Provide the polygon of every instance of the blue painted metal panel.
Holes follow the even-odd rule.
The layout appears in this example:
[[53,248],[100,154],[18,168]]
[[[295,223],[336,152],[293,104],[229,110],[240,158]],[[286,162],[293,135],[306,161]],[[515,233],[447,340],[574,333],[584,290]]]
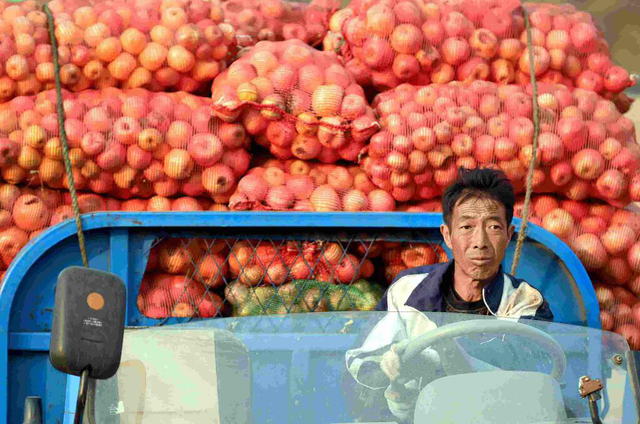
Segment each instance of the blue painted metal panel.
[[[270,213],[250,212],[146,213],[106,212],[83,216],[90,266],[114,272],[124,278],[128,288],[127,320],[129,325],[154,325],[159,321],[142,317],[135,304],[138,287],[146,266],[146,253],[157,236],[203,237],[219,230],[289,235],[299,232],[319,231],[333,234],[341,230],[358,230],[371,233],[391,231],[430,231],[436,238],[442,221],[442,214],[387,213],[346,214],[342,213]],[[18,376],[10,372],[9,358],[23,369],[32,367],[40,374],[21,383],[25,395],[40,393],[46,405],[56,404],[47,415],[47,422],[53,422],[62,415],[64,392],[67,379],[48,365],[48,333],[52,317],[53,297],[57,275],[66,267],[81,264],[74,221],[67,221],[46,231],[24,248],[6,273],[4,285],[0,289],[0,417],[8,417],[10,422],[19,422],[22,405],[7,404],[4,400],[16,400],[24,394],[14,389]],[[529,236],[517,274],[542,290],[560,321],[600,327],[599,310],[594,291],[586,271],[572,251],[559,238],[533,224],[529,229]],[[334,340],[326,335],[305,338],[309,353],[296,358],[286,357],[288,348],[298,334],[281,334],[253,336],[244,341],[252,348],[268,341],[273,352],[273,336],[278,337],[282,352],[268,353],[280,355],[278,360],[299,361],[301,370],[310,370],[291,376],[275,370],[270,384],[289,390],[291,384],[307,384],[319,351],[342,349],[354,340],[340,335]],[[281,408],[284,417],[290,416],[290,405],[276,405],[277,399],[263,394],[253,397],[260,407]],[[505,263],[510,264],[513,253],[513,244],[507,253]],[[265,364],[256,363],[255,373]],[[514,222],[517,230],[521,222],[515,218]],[[170,323],[181,321],[173,318]]]

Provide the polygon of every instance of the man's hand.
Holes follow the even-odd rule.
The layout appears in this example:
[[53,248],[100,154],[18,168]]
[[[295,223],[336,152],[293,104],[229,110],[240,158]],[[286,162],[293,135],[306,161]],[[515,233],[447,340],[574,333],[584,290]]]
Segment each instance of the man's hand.
[[404,351],[408,342],[404,341],[392,345],[389,351],[384,354],[381,361],[380,366],[383,372],[389,377],[392,382],[398,379],[400,373],[401,361],[400,356]]

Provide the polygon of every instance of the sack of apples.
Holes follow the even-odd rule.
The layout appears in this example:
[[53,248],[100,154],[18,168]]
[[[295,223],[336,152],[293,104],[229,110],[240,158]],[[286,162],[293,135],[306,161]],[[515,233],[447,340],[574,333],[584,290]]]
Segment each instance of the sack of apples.
[[6,102],[15,96],[36,94],[44,89],[53,88],[53,78],[49,82],[48,75],[53,76],[53,63],[50,68],[41,66],[42,62],[51,55],[47,18],[40,5],[35,1],[14,2],[4,1],[0,2],[0,61],[2,65],[2,72],[0,72],[0,102]]
[[381,255],[385,273],[385,280],[388,284],[392,283],[399,273],[407,269],[439,263],[449,262],[449,258],[442,246],[435,243],[423,243],[411,242],[407,243],[393,242],[383,242]]
[[186,318],[196,317],[205,318],[212,318],[226,313],[223,299],[217,294],[207,290],[202,282],[190,279],[184,275],[175,275],[160,273],[146,273],[142,280],[137,300],[137,306],[141,314],[149,318],[160,319],[169,317]]
[[300,40],[305,43],[314,46],[320,43],[327,30],[329,18],[340,6],[340,2],[336,0],[313,0],[309,3],[290,2],[285,0],[224,0],[219,5],[224,14],[224,21],[232,25],[238,40],[239,46],[245,47],[254,45],[260,41],[280,41],[294,39]]
[[[504,171],[518,193],[525,192],[528,169],[533,155],[534,121],[531,86],[501,85],[484,81],[477,81],[466,85],[462,83],[436,84],[422,87],[404,84],[378,95],[373,101],[382,129],[371,138],[361,164],[375,185],[391,193],[397,201],[426,200],[440,196],[443,190],[457,178],[459,168],[493,167]],[[620,207],[640,199],[638,166],[640,162],[640,149],[635,140],[635,125],[629,118],[622,116],[613,103],[588,90],[567,88],[561,85],[538,84],[540,131],[533,182],[533,192],[556,192],[574,200],[598,198]]]
[[[32,239],[36,237],[49,228],[75,218],[70,192],[41,188],[21,187],[9,184],[0,184],[0,271],[6,270],[23,247]],[[78,193],[78,200],[79,210],[81,214],[106,211],[152,212],[169,211],[196,211],[211,210],[215,211],[228,210],[226,205],[215,204],[211,199],[200,199],[184,196],[171,199],[158,196],[148,199],[133,199],[124,201],[91,193]],[[206,268],[206,261],[203,274],[208,276]],[[154,270],[157,265],[153,265],[150,269]],[[159,268],[165,272],[170,272],[163,268]],[[3,279],[0,275],[0,284]]]
[[606,284],[594,282],[597,299],[600,309],[600,317],[602,325],[602,329],[606,331],[614,331],[622,335],[627,341],[632,349],[636,350],[640,348],[640,297],[623,286]]
[[[418,85],[433,83],[444,84],[455,80],[465,82],[485,80],[503,84],[525,84],[530,81],[532,71],[539,82],[557,83],[593,91],[612,99],[634,83],[628,72],[612,63],[608,45],[589,14],[577,10],[572,4],[555,5],[543,3],[521,4],[519,0],[440,0],[418,1],[359,0],[351,2],[347,8],[337,12],[329,24],[334,32],[338,27],[344,41],[343,53],[352,58],[347,65],[362,86],[373,86],[382,91],[407,82]],[[534,62],[530,64],[529,45],[523,9],[529,14],[532,30],[530,43],[533,49]]]
[[370,278],[374,273],[374,265],[368,258],[368,248],[363,244],[354,243],[347,248],[343,247],[342,243],[336,242],[309,241],[305,242],[285,242],[275,245],[270,242],[261,242],[253,240],[237,241],[233,246],[228,259],[230,277],[247,286],[271,285],[278,286],[293,280],[310,280],[338,284],[350,284],[361,278]]
[[340,211],[352,212],[373,211],[381,212],[395,210],[396,202],[390,194],[374,186],[363,170],[356,166],[347,167],[331,164],[324,164],[294,160],[282,161],[270,160],[259,166],[253,167],[238,183],[236,190],[230,197],[229,206],[230,210],[252,210],[333,212]]
[[[167,197],[182,195],[196,197],[205,195],[213,198],[216,203],[226,203],[238,180],[248,170],[250,157],[248,150],[249,138],[242,124],[222,122],[212,116],[210,99],[190,95],[186,93],[153,93],[142,89],[122,90],[112,88],[97,91],[91,90],[78,93],[64,92],[65,128],[76,189],[127,199],[132,197],[147,198],[157,195]],[[55,189],[68,188],[58,123],[55,92],[47,91],[31,97],[19,97],[0,105],[0,172],[3,180],[12,184],[44,185]]]
[[216,116],[224,121],[241,123],[257,144],[267,149],[277,158],[286,160],[293,157],[304,160],[315,159],[324,163],[333,163],[339,160],[355,162],[368,139],[379,127],[364,95],[363,89],[346,70],[335,53],[317,51],[297,39],[281,42],[261,42],[232,64],[227,71],[215,79],[212,89],[213,107]]
[[[59,48],[60,76],[63,86],[72,91],[80,91],[91,88],[100,89],[109,87],[132,88],[142,87],[154,91],[177,91],[194,92],[207,87],[216,76],[226,68],[228,61],[235,55],[236,37],[232,26],[222,22],[223,14],[217,3],[201,0],[174,1],[170,0],[114,0],[103,2],[88,0],[52,0],[48,5],[54,16],[55,34]],[[38,69],[42,69],[39,80],[43,83],[54,82],[52,55],[50,51],[39,60]]]
[[[575,201],[547,195],[533,196],[530,211],[530,221],[545,228],[563,240],[577,255],[587,270],[594,284],[601,311],[600,315],[604,331],[616,331],[626,337],[632,347],[640,348],[640,215],[635,211],[620,209],[598,201]],[[515,216],[522,216],[523,199],[516,204]]]

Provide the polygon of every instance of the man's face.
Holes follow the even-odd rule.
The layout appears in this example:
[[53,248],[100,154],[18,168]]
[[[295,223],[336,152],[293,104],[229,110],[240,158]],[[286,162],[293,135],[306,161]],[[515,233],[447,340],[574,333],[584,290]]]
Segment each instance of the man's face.
[[503,259],[505,251],[514,232],[514,226],[507,226],[505,209],[502,204],[488,198],[480,198],[471,196],[455,205],[451,219],[451,226],[444,224],[440,228],[447,246],[452,250],[456,266],[466,275],[474,280],[485,280],[491,278],[496,274]]

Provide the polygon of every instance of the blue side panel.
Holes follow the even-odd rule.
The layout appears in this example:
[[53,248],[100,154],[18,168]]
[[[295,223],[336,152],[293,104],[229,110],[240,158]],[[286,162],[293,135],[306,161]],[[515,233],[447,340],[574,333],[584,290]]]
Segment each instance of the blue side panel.
[[[42,255],[27,271],[14,300],[10,318],[10,331],[14,332],[23,331],[28,332],[49,331],[52,323],[55,288],[57,277],[62,270],[70,266],[83,266],[76,237],[64,240],[56,246],[51,255]],[[104,231],[93,231],[86,241],[91,267],[103,270],[109,270],[109,234]]]
[[[64,412],[66,375],[55,370],[50,364],[47,352],[36,352],[25,351],[21,352],[13,352],[9,359],[9,374],[15,377],[8,398],[9,423],[22,423],[24,407],[24,401],[27,396],[38,396],[42,398],[43,408],[47,417],[62,417]],[[33,378],[38,375],[41,378]],[[50,420],[46,422],[57,422]]]
[[[252,365],[251,370],[253,383],[251,396],[253,419],[255,423],[274,424],[288,423],[291,412],[288,395],[289,387],[289,363],[291,356],[290,352],[283,351],[281,352],[250,352],[250,360]],[[270,378],[255,378],[256,375],[268,375]],[[279,397],[279,393],[286,394]]]
[[[349,409],[344,396],[335,396],[342,391],[341,381],[343,373],[346,368],[345,359],[343,354],[334,352],[319,352],[311,355],[311,360],[309,380],[311,385],[316,388],[314,395],[312,410],[322,410],[324,409],[332,411],[331,416],[331,421],[326,422],[352,422],[353,418],[349,412]],[[325,382],[334,382],[337,384],[328,384]]]

